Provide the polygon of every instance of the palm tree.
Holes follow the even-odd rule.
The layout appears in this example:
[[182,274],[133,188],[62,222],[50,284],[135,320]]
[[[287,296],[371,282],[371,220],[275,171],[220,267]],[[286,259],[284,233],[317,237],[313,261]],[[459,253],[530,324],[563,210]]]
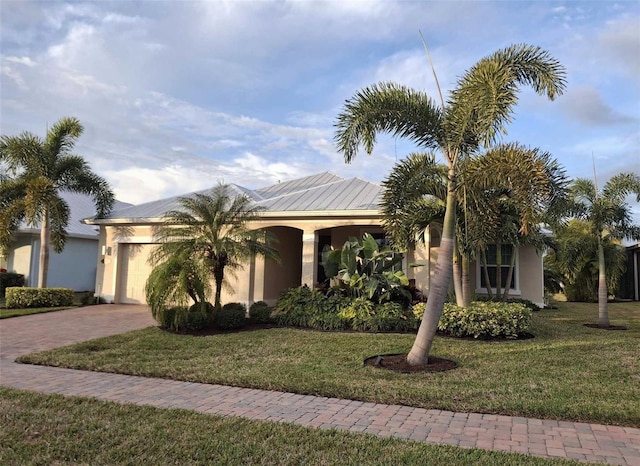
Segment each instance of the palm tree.
[[[544,242],[538,225],[564,196],[566,183],[564,173],[559,165],[548,153],[514,144],[501,144],[484,153],[467,158],[459,167],[456,247],[453,260],[454,288],[458,305],[465,307],[470,305],[469,264],[479,250],[484,252],[490,244],[501,242],[513,246],[531,244],[540,249],[544,249]],[[446,177],[447,167],[436,162],[434,154],[410,154],[407,158],[397,163],[390,174],[382,183],[384,189],[381,207],[385,229],[395,247],[405,250],[413,239],[420,239],[427,225],[442,224],[446,197]],[[460,262],[462,270],[456,275],[456,261]],[[495,278],[499,290],[501,281]],[[513,261],[508,272],[513,272]],[[510,288],[505,287],[505,298]],[[508,275],[506,283],[511,282]]]
[[[188,299],[192,300],[194,304],[205,302],[210,289],[206,271],[202,269],[203,264],[187,256],[188,251],[184,250],[167,257],[163,262],[153,263],[154,267],[147,280],[145,288],[146,298],[155,319],[162,310],[172,306],[182,306],[188,304]],[[158,258],[162,260],[163,256]]]
[[178,256],[192,264],[192,269],[198,273],[213,279],[215,286],[215,309],[221,308],[221,294],[223,286],[229,286],[224,275],[242,268],[245,261],[258,254],[268,259],[279,261],[279,253],[272,245],[275,239],[266,231],[261,229],[252,230],[247,227],[249,223],[258,219],[261,209],[251,205],[251,201],[246,195],[239,195],[232,198],[227,185],[219,185],[207,193],[198,193],[190,197],[179,198],[180,209],[171,211],[165,214],[164,223],[155,229],[154,235],[159,244],[158,248],[151,254],[150,260],[152,264],[162,264]]
[[621,173],[611,178],[600,193],[595,182],[588,179],[580,178],[576,179],[570,189],[570,194],[572,205],[570,212],[573,218],[584,220],[589,224],[592,237],[597,239],[598,279],[598,310],[599,316],[598,323],[599,327],[609,327],[607,278],[604,245],[612,239],[619,240],[626,238],[640,240],[640,226],[633,225],[630,206],[625,202],[628,196],[635,194],[636,202],[640,202],[640,176],[634,173]]
[[4,164],[7,170],[0,181],[0,250],[1,255],[6,255],[12,242],[13,236],[22,221],[26,220],[30,226],[40,224],[40,248],[38,282],[38,287],[42,288],[47,286],[50,244],[58,254],[64,249],[70,212],[68,205],[60,195],[61,190],[91,195],[94,200],[98,218],[108,214],[114,202],[114,195],[106,180],[93,172],[86,161],[80,156],[71,154],[75,142],[84,130],[77,118],[65,117],[56,122],[48,132],[44,140],[28,132],[24,132],[18,136],[1,136],[0,141],[0,163]]
[[[598,256],[598,236],[593,235],[591,223],[575,218],[554,228],[554,233],[556,244],[545,257],[545,268],[550,278],[554,279],[557,284],[553,292],[564,291],[567,300],[572,301],[598,302],[599,263]],[[625,250],[619,240],[609,237],[600,241],[604,253],[607,290],[615,290],[624,271],[627,258]],[[563,289],[558,284],[563,283]]]
[[529,85],[539,94],[546,94],[550,100],[562,93],[565,85],[565,72],[560,63],[540,48],[527,45],[515,45],[498,51],[482,59],[461,77],[446,103],[440,98],[440,106],[426,94],[395,83],[380,83],[359,91],[352,99],[347,100],[337,119],[335,140],[339,151],[343,154],[347,163],[354,159],[361,145],[370,155],[375,144],[377,132],[385,132],[408,138],[424,149],[438,149],[447,162],[447,193],[440,251],[434,279],[431,284],[426,310],[415,341],[407,359],[413,365],[426,363],[447,294],[452,271],[452,259],[454,247],[455,217],[457,190],[457,162],[482,146],[489,147],[506,131],[505,125],[510,122],[517,97],[519,85]]

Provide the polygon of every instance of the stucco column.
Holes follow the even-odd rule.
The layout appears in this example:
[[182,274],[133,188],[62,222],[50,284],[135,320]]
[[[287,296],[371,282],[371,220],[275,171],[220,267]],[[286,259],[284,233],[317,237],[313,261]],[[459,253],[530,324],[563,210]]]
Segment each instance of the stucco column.
[[302,272],[301,280],[302,284],[312,288],[317,281],[317,258],[319,237],[317,231],[312,231],[304,230],[302,240]]

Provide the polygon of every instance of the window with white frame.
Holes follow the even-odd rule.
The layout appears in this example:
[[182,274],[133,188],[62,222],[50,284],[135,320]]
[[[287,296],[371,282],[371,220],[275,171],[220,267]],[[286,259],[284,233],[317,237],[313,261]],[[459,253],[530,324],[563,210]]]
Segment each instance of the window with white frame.
[[[490,287],[496,290],[496,281],[498,268],[500,268],[501,285],[501,289],[505,289],[512,258],[515,253],[515,258],[514,267],[509,286],[511,290],[518,290],[518,256],[517,252],[511,244],[502,244],[500,247],[501,256],[500,261],[500,265],[498,266],[497,244],[490,244],[485,251]],[[484,266],[481,260],[479,260],[478,280],[477,281],[480,289],[487,289],[486,275],[484,270]]]

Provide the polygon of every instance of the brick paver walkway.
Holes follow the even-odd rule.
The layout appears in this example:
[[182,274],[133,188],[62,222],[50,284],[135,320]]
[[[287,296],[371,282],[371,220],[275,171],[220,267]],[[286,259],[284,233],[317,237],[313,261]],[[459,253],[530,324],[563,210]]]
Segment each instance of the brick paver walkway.
[[109,305],[0,320],[0,385],[46,393],[92,397],[123,403],[133,403],[160,407],[189,409],[205,413],[291,423],[307,426],[369,433],[385,437],[396,437],[426,442],[524,453],[544,457],[572,458],[585,461],[639,466],[640,462],[640,429],[635,428],[471,413],[461,413],[293,394],[289,393],[194,383],[18,364],[13,361],[18,355],[144,327],[154,324],[146,307]]

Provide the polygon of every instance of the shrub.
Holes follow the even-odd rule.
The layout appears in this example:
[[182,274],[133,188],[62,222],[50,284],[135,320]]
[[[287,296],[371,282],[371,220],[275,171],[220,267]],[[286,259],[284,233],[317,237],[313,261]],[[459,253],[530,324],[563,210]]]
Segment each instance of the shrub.
[[327,296],[316,290],[311,290],[306,286],[284,290],[274,308],[276,315],[276,321],[281,325],[313,328],[323,330],[336,330],[349,328],[349,320],[341,317],[340,312],[349,303],[349,299],[338,294]]
[[97,296],[93,293],[92,292],[88,292],[88,293],[83,294],[80,300],[81,305],[85,306],[99,304],[105,304],[106,300],[102,297],[101,296]]
[[393,302],[388,302],[376,305],[366,298],[357,298],[352,301],[350,305],[346,307],[340,312],[340,316],[349,320],[351,326],[354,330],[370,332],[403,332],[410,331],[416,328],[416,321],[412,314],[403,308],[401,304]]
[[531,317],[531,311],[525,305],[517,303],[491,302],[480,302],[476,301],[468,308],[462,308],[450,303],[445,304],[442,316],[438,324],[438,330],[453,336],[462,337],[471,337],[479,339],[487,339],[493,337],[504,337],[508,339],[514,339],[529,328]]
[[246,323],[246,308],[244,304],[240,303],[227,303],[219,310],[215,317],[215,326],[222,330],[230,330],[242,328]]
[[249,309],[249,317],[251,322],[259,324],[271,322],[271,310],[267,303],[263,301],[257,301],[252,304]]
[[55,307],[62,306],[69,306],[73,305],[73,290],[66,288],[46,288],[12,287],[6,289],[6,308],[22,308]]
[[187,311],[187,309],[183,307],[156,307],[153,315],[156,320],[161,328],[177,331],[175,323],[176,319],[176,315],[182,310]]
[[3,271],[5,272],[0,272],[0,297],[4,297],[6,288],[13,287],[24,287],[25,282],[24,275],[16,273]]
[[154,316],[160,327],[166,329],[177,332],[187,332],[201,330],[212,326],[214,317],[214,307],[211,303],[205,302],[198,302],[188,308],[184,306],[162,307],[157,307]]
[[417,319],[418,323],[422,320],[426,307],[426,302],[419,302],[421,303],[414,304],[412,310],[415,318]]
[[476,298],[476,301],[485,302],[501,302],[515,304],[522,304],[526,306],[530,310],[535,312],[541,309],[533,302],[529,300],[520,298],[509,298],[502,300],[498,300],[494,298],[492,299],[487,296],[480,296]]

